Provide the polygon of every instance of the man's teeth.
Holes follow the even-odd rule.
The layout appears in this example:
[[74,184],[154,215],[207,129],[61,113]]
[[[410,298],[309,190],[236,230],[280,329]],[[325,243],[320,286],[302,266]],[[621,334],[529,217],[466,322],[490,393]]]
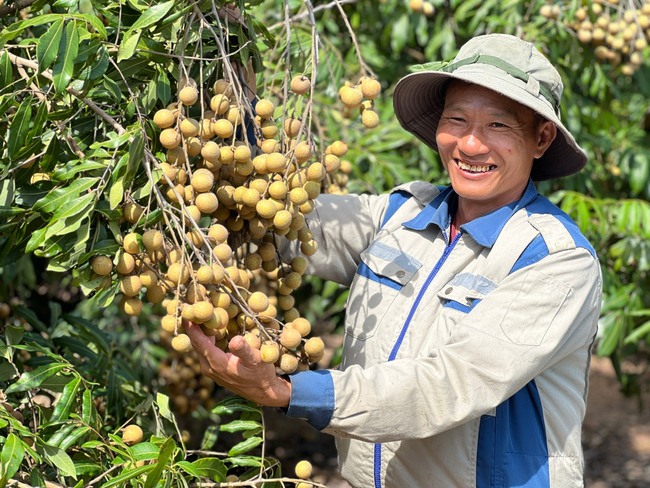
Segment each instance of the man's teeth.
[[482,173],[483,172],[487,172],[496,167],[493,165],[472,165],[464,163],[465,162],[458,161],[457,164],[460,169],[466,171]]

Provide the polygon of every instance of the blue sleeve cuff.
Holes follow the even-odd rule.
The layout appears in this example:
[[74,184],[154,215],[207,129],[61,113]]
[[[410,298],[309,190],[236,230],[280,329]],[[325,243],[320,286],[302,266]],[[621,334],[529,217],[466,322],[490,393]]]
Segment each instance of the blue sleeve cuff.
[[332,377],[329,371],[325,370],[320,370],[316,371],[306,371],[290,375],[292,388],[290,403],[286,413],[288,416],[302,418],[306,420],[316,429],[321,430],[327,426],[330,422],[334,411],[334,387]]

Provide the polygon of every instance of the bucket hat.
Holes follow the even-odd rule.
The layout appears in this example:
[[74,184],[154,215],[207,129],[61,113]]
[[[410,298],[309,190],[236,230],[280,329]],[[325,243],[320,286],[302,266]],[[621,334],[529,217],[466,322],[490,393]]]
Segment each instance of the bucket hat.
[[445,88],[451,79],[463,80],[485,87],[528,107],[556,125],[558,129],[557,136],[542,157],[534,161],[531,177],[535,181],[551,179],[570,175],[578,172],[585,166],[587,159],[586,154],[560,120],[560,103],[563,87],[560,75],[550,62],[533,45],[514,36],[503,34],[488,34],[475,37],[462,46],[452,63],[430,63],[413,67],[414,72],[404,77],[398,82],[394,91],[393,101],[395,113],[401,125],[437,152],[436,132],[444,104]]

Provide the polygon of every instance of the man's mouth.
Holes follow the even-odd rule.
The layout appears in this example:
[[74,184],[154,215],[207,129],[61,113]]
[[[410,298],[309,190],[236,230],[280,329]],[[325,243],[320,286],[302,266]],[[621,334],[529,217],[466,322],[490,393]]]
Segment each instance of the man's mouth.
[[458,160],[455,161],[457,165],[461,170],[473,173],[485,173],[494,169],[496,169],[496,165],[476,165],[468,164]]

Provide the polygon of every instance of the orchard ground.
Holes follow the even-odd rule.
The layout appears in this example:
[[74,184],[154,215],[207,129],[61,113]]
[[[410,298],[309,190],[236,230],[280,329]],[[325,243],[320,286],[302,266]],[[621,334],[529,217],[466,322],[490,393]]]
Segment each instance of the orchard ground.
[[[620,391],[618,382],[609,359],[594,357],[591,370],[589,402],[585,421],[583,438],[586,466],[586,479],[585,488],[647,488],[650,484],[650,392],[646,392],[641,399],[625,397]],[[340,478],[336,470],[336,453],[332,437],[318,432],[303,422],[287,418],[273,410],[269,410],[267,418],[268,436],[272,453],[283,460],[287,474],[300,459],[309,459],[315,466],[313,480],[324,484],[329,488],[349,488],[348,484]]]

